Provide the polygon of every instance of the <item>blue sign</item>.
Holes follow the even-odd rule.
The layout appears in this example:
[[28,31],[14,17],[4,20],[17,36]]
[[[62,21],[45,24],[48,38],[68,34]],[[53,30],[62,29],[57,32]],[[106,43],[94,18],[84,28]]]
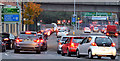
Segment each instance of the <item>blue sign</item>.
[[72,22],[75,22],[76,20],[76,18],[74,17],[72,17]]
[[7,22],[18,22],[19,20],[19,14],[5,14],[4,17],[4,21]]

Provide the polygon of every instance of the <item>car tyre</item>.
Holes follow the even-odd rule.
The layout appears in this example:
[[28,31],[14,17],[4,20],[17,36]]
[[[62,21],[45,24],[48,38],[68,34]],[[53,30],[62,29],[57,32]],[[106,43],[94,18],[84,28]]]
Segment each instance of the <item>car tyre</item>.
[[45,50],[46,52],[47,50],[47,44]]
[[101,59],[101,56],[98,56],[98,59]]
[[6,47],[4,45],[4,50],[3,48],[2,52],[6,52]]
[[92,51],[89,51],[88,54],[88,58],[91,59],[93,58]]
[[79,50],[77,50],[76,53],[77,58],[80,58]]
[[57,53],[60,54],[61,54],[61,51],[58,50]]
[[111,56],[111,59],[115,59],[117,57],[115,56]]
[[17,49],[16,50],[15,48],[14,53],[19,53],[21,51]]
[[70,54],[69,49],[67,49],[67,56],[71,56],[71,52]]
[[41,54],[41,51],[39,50],[36,51],[37,54]]
[[65,56],[65,54],[62,50],[61,55],[64,56]]

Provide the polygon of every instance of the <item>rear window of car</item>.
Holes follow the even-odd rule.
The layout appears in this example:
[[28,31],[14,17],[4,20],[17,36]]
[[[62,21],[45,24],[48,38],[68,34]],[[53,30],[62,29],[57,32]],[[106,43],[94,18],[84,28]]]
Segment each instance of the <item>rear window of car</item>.
[[78,43],[83,42],[81,41],[85,38],[83,37],[74,37],[73,41],[71,42]]
[[9,38],[9,34],[2,34],[2,38]]
[[28,38],[32,39],[33,38],[37,38],[37,35],[35,34],[21,34],[17,37],[19,38],[23,38],[24,39]]
[[106,37],[97,37],[95,41],[95,42],[98,46],[102,46],[104,44],[108,45],[108,46],[112,44],[112,40],[110,38]]

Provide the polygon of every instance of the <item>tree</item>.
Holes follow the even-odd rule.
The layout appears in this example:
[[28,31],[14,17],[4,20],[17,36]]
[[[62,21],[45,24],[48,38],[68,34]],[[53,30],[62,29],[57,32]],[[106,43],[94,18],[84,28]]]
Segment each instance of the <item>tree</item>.
[[[31,2],[29,2],[25,4],[24,7],[23,17],[27,19],[28,20],[24,20],[24,24],[25,24],[29,25],[27,26],[28,28],[30,24],[34,24],[34,22],[36,26],[35,26],[37,30],[37,19],[36,19],[40,14],[43,10],[43,9],[39,7],[42,5]],[[26,29],[29,30],[29,29],[30,28]],[[33,21],[34,20],[36,21]]]

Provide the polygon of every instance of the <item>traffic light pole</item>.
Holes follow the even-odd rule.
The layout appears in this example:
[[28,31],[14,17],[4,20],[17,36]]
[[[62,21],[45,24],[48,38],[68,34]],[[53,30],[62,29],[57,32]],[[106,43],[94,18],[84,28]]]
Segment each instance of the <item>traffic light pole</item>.
[[[73,15],[75,18],[75,0],[74,1],[74,15]],[[75,35],[75,25],[74,23],[74,28],[73,35]]]

